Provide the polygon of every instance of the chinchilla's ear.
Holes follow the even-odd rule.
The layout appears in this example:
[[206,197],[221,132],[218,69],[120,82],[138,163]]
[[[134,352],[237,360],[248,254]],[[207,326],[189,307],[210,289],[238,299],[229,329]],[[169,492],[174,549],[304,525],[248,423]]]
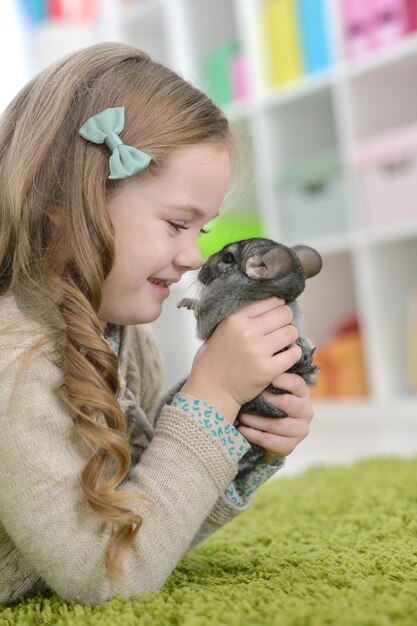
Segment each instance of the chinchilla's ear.
[[321,271],[322,267],[322,259],[319,253],[314,249],[308,246],[302,245],[297,245],[292,247],[292,249],[297,255],[301,262],[304,272],[306,278],[312,277],[316,275]]
[[276,245],[265,248],[248,259],[244,272],[251,278],[258,279],[270,279],[279,278],[289,273],[293,269],[294,261],[289,250],[282,246]]

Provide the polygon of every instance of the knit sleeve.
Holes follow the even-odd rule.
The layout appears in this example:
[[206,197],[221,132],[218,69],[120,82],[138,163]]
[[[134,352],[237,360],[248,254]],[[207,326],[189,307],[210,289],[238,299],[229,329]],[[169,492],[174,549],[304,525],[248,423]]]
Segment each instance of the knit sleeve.
[[263,484],[282,467],[284,463],[283,458],[269,463],[260,463],[249,473],[242,479],[233,479],[228,486],[216,501],[215,505],[199,529],[189,547],[189,551],[234,518],[248,510],[253,503],[257,489]]
[[[249,508],[254,498],[255,491],[282,467],[284,463],[284,459],[278,459],[268,463],[260,462],[247,474],[241,478],[237,476],[232,480],[218,500],[194,539],[191,548],[221,526]],[[171,406],[179,408],[195,419],[202,427],[207,429],[222,445],[237,462],[250,448],[250,444],[232,424],[228,423],[222,415],[211,405],[189,394],[178,392],[171,401]]]
[[[81,474],[91,456],[91,449],[78,433],[60,393],[62,386],[62,372],[44,353],[38,353],[35,363],[27,363],[26,374],[15,388],[18,365],[19,349],[1,351],[0,368],[2,391],[0,399],[0,459],[0,524],[26,566],[21,572],[8,571],[8,561],[0,562],[0,602],[9,602],[19,587],[24,592],[28,570],[32,572],[65,600],[97,605],[118,594],[128,599],[138,593],[159,590],[183,556],[237,473],[237,461],[209,431],[179,407],[165,406],[160,413],[154,436],[141,460],[118,490],[137,493],[142,499],[127,499],[129,509],[142,518],[142,525],[124,560],[123,572],[119,583],[110,582],[105,566],[104,553],[113,530],[113,524],[97,518],[87,504],[80,481]],[[10,589],[11,576],[17,585]]]
[[[218,439],[231,456],[238,461],[250,448],[250,444],[233,425],[227,422],[221,413],[208,403],[186,393],[177,392],[170,405],[179,408],[194,418],[214,436]],[[226,491],[227,498],[234,504],[242,506],[258,487],[269,479],[284,463],[284,459],[277,459],[269,463],[260,462],[246,475],[240,478],[238,473],[236,478]]]
[[175,394],[170,406],[177,407],[188,414],[194,419],[214,437],[218,440],[231,457],[238,461],[250,448],[250,444],[232,424],[225,419],[223,415],[210,404],[191,395],[179,392]]

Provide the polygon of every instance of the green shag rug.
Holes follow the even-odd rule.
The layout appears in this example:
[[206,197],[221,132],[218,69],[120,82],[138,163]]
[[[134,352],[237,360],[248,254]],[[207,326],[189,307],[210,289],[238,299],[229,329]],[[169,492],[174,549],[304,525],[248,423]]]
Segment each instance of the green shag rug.
[[225,526],[198,546],[183,559],[160,591],[145,593],[130,602],[119,597],[95,608],[65,602],[56,596],[45,598],[34,596],[10,608],[0,605],[0,626],[28,625],[167,626],[413,626],[417,626],[417,459],[380,458],[361,462],[349,467],[314,467],[303,475],[270,481],[260,488],[251,509]]

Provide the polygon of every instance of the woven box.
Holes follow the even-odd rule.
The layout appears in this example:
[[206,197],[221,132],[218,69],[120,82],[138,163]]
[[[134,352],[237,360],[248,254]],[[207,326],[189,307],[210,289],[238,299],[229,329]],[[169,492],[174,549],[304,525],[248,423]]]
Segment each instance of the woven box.
[[296,240],[301,242],[312,237],[317,237],[344,233],[348,228],[348,223],[342,173],[338,155],[331,150],[300,161],[283,171],[279,176],[277,182],[279,188],[278,192],[281,199],[279,207],[279,221],[285,240]]
[[417,222],[417,125],[405,127],[367,142],[358,147],[354,157],[354,161],[359,179],[359,192],[360,208],[364,223],[371,227],[375,227],[402,222]]

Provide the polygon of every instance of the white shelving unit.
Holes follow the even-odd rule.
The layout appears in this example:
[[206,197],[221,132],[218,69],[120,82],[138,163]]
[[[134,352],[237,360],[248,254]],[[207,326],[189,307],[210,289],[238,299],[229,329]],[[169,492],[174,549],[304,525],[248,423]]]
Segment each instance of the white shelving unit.
[[[363,336],[369,395],[365,400],[316,402],[315,421],[324,438],[328,426],[348,430],[366,422],[373,452],[389,450],[389,444],[378,429],[378,424],[397,424],[397,433],[405,423],[408,429],[402,448],[410,447],[410,433],[417,434],[417,392],[407,386],[405,314],[406,290],[417,283],[417,208],[412,220],[379,229],[366,227],[358,193],[358,178],[351,164],[355,148],[361,141],[417,121],[417,33],[360,60],[348,61],[344,59],[338,1],[327,0],[327,15],[330,25],[333,66],[322,73],[307,76],[283,88],[270,90],[264,87],[263,37],[259,17],[260,0],[133,0],[123,3],[116,0],[104,0],[99,23],[89,33],[90,40],[118,40],[133,44],[174,69],[203,90],[206,86],[201,70],[202,62],[209,49],[233,39],[238,40],[248,62],[251,94],[246,101],[228,105],[225,110],[233,125],[245,129],[252,144],[255,203],[271,238],[288,244],[305,243],[314,246],[323,256],[324,266],[321,274],[311,281],[302,297],[306,334],[318,342],[326,342],[339,319],[354,312],[359,318]],[[292,241],[285,239],[280,218],[282,202],[276,183],[277,172],[298,157],[315,155],[326,149],[336,150],[343,166],[349,227],[343,234]],[[168,373],[167,386],[188,372],[198,343],[194,338],[194,317],[174,307],[188,285],[177,286],[161,318],[154,325],[167,361]],[[84,44],[76,39],[70,43],[74,49]]]

